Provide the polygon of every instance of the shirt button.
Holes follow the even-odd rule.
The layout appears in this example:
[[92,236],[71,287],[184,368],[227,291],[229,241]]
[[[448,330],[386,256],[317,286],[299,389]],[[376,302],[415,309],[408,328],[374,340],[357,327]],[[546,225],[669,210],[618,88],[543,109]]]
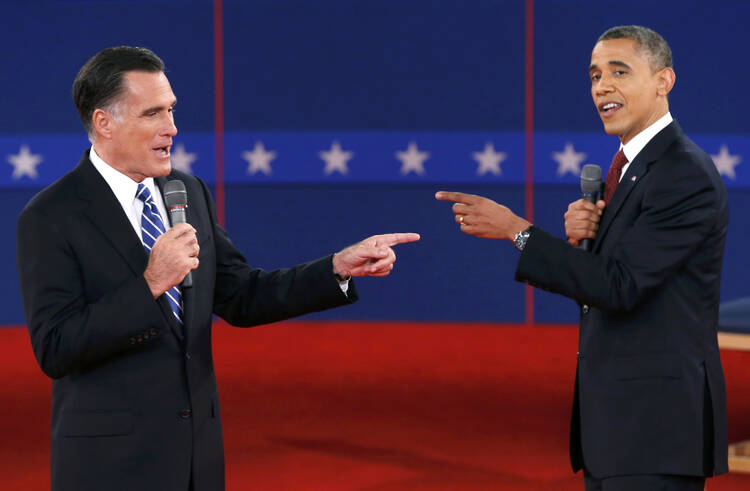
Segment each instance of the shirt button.
[[187,419],[191,417],[192,413],[193,412],[189,409],[185,409],[180,412],[180,417],[183,419]]
[[590,310],[590,307],[587,305],[583,305],[581,310],[583,314],[587,314]]

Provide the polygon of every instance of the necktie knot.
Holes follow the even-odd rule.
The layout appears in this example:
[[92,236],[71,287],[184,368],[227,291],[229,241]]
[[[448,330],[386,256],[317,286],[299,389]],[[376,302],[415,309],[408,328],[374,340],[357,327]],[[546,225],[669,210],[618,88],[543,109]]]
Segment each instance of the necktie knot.
[[615,155],[609,169],[605,179],[604,202],[608,205],[612,198],[621,178],[623,168],[628,162],[627,158],[621,148]]
[[149,189],[143,183],[139,183],[137,189],[136,198],[137,198],[146,204],[150,206],[153,201],[151,193]]

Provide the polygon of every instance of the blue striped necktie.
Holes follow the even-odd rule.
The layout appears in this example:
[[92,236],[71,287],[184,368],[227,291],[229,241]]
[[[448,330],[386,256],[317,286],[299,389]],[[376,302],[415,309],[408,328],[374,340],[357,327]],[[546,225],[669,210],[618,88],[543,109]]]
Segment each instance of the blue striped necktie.
[[[157,238],[167,231],[158,209],[152,198],[150,191],[144,184],[140,183],[137,189],[136,198],[142,201],[144,205],[142,214],[141,223],[142,240],[144,247],[149,254]],[[179,325],[183,325],[182,314],[182,301],[180,289],[177,285],[165,292],[172,311]]]

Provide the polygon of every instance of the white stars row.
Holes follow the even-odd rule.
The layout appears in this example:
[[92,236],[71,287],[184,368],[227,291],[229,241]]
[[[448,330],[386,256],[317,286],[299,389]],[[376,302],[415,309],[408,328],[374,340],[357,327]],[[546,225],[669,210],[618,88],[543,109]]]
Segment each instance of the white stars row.
[[[13,168],[12,179],[17,180],[25,176],[31,179],[38,179],[37,166],[44,161],[42,154],[33,154],[27,144],[21,144],[18,154],[8,154],[6,160]],[[273,171],[271,164],[278,156],[277,152],[266,149],[262,141],[256,141],[252,151],[242,151],[241,158],[248,162],[247,174],[252,175],[259,173],[271,175]],[[345,175],[349,173],[348,163],[354,156],[354,152],[343,149],[339,141],[333,141],[329,149],[318,153],[319,158],[325,163],[323,174],[328,175],[338,173]],[[400,174],[405,175],[412,173],[423,176],[426,172],[424,163],[431,157],[429,152],[419,150],[417,143],[412,141],[407,146],[406,150],[394,152],[394,158],[401,162]],[[486,143],[482,152],[471,152],[471,157],[478,165],[476,172],[479,176],[490,174],[497,176],[502,175],[501,163],[507,159],[507,153],[496,151],[492,143]],[[567,142],[562,152],[552,152],[551,157],[557,164],[556,175],[560,177],[569,173],[576,176],[580,175],[581,165],[587,157],[586,153],[576,151],[572,143]],[[732,180],[736,179],[735,167],[742,161],[742,156],[731,154],[727,145],[721,144],[718,154],[712,154],[711,157],[720,174]],[[183,144],[178,142],[171,151],[171,160],[174,168],[192,174],[192,165],[198,158],[197,153],[187,152]]]
[[[401,162],[400,174],[405,175],[412,173],[419,175],[425,175],[425,163],[430,157],[430,153],[426,151],[420,151],[416,142],[411,141],[408,145],[406,150],[394,152],[394,157]],[[348,162],[354,157],[354,152],[343,149],[339,141],[333,141],[329,150],[321,151],[317,155],[325,163],[324,174],[329,175],[337,172],[343,175],[349,174]],[[262,141],[257,141],[252,151],[246,151],[242,153],[242,158],[248,162],[247,174],[252,175],[259,173],[271,176],[272,172],[271,162],[277,157],[277,152],[266,150]],[[472,152],[472,158],[478,163],[477,174],[482,175],[489,173],[498,176],[502,174],[500,163],[506,159],[507,155],[503,152],[497,152],[492,143],[486,143],[483,152]]]

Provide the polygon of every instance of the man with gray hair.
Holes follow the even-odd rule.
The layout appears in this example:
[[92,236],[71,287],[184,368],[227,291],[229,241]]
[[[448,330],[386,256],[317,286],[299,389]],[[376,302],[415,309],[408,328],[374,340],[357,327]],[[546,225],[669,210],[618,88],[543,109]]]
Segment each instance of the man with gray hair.
[[[703,491],[706,476],[727,472],[727,420],[725,387],[717,340],[720,275],[729,215],[726,189],[710,157],[684,134],[669,112],[668,95],[676,81],[670,48],[659,34],[642,26],[618,26],[605,31],[593,48],[589,70],[592,97],[607,134],[619,136],[620,147],[607,174],[603,199],[594,204],[581,199],[571,204],[565,215],[566,241],[552,236],[490,199],[456,192],[438,192],[437,199],[455,202],[453,210],[463,232],[480,237],[511,240],[521,252],[515,279],[575,299],[580,305],[579,348],[571,433],[571,457],[574,470],[583,469],[586,491]],[[591,251],[576,247],[584,239],[594,240]]]

